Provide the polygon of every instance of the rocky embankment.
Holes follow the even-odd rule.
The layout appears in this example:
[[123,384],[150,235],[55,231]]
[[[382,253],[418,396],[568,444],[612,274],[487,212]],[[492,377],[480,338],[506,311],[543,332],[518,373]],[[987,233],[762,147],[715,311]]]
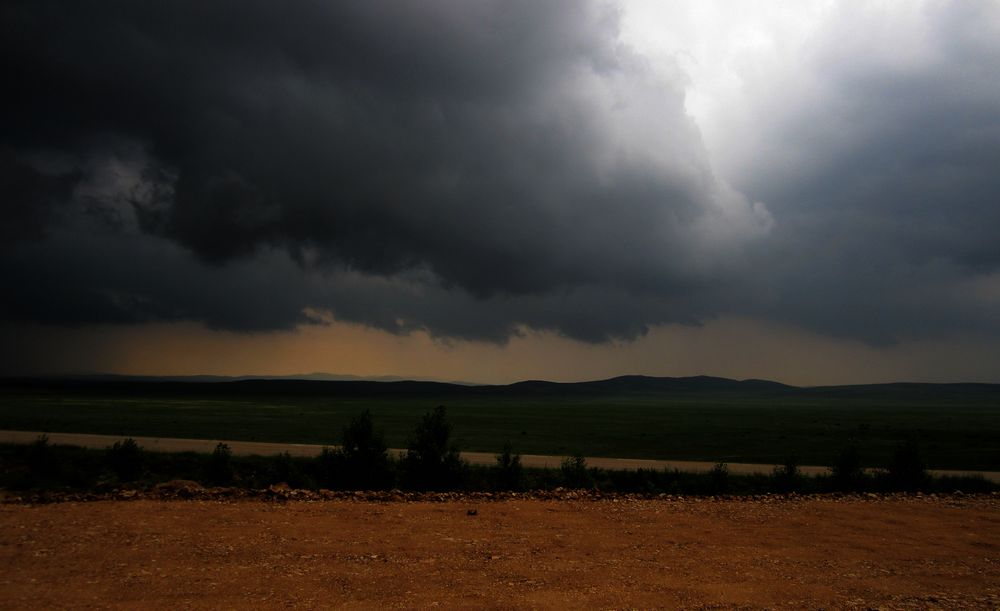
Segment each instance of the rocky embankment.
[[596,490],[558,488],[523,492],[418,492],[397,490],[379,491],[342,491],[297,489],[281,483],[262,489],[250,489],[234,487],[207,487],[190,480],[174,480],[146,488],[114,487],[92,491],[16,491],[0,490],[0,504],[36,504],[122,500],[248,500],[316,502],[323,501],[351,501],[376,503],[439,502],[456,502],[465,501],[474,503],[519,500],[547,500],[623,502],[645,500],[659,500],[702,503],[719,501],[772,502],[790,502],[814,500],[881,502],[936,502],[945,501],[955,503],[973,499],[1000,499],[1000,492],[980,494],[966,494],[960,491],[944,494],[904,493],[856,493],[723,495],[707,496],[664,494],[606,493]]

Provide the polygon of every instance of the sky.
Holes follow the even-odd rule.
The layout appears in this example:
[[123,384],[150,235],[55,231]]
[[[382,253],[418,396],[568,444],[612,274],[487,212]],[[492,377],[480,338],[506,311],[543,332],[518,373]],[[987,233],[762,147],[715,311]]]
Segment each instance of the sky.
[[5,0],[0,4],[0,53],[7,93],[0,100],[0,375],[106,372],[151,375],[284,375],[313,372],[491,382],[594,379],[623,374],[757,376],[801,385],[905,381],[1000,381],[1000,3],[989,1],[794,1],[405,0],[249,2]]

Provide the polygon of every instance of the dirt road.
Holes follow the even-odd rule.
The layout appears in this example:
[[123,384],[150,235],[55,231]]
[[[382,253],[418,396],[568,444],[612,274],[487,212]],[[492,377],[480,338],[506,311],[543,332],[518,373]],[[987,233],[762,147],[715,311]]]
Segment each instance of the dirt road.
[[824,500],[638,500],[564,501],[521,500],[479,503],[473,516],[468,502],[426,503],[304,502],[112,501],[34,506],[0,504],[0,608],[271,608],[291,606],[314,608],[770,608],[997,609],[1000,599],[1000,498],[968,499]]
[[[595,457],[587,457],[587,465],[607,469],[675,469],[692,472],[709,471],[715,464],[710,462]],[[324,446],[319,445],[238,441],[224,440],[236,455],[273,455],[286,452],[294,456],[314,456],[319,454]],[[201,452],[210,452],[220,440],[134,437],[139,445],[151,451],[176,452],[188,451]],[[118,436],[71,433],[54,433],[46,433],[51,443],[73,445],[95,448],[105,448],[122,439]],[[0,443],[31,443],[44,433],[35,431],[22,431],[0,430]],[[558,468],[564,456],[522,455],[522,464],[529,467],[543,467]],[[728,463],[729,472],[736,474],[770,473],[776,465],[768,464]],[[936,475],[979,475],[1000,484],[1000,472],[932,470]],[[496,463],[495,453],[463,452],[461,456],[473,464],[492,465]],[[801,466],[799,470],[808,475],[828,473],[827,466]],[[405,451],[393,448],[392,452],[401,453]]]

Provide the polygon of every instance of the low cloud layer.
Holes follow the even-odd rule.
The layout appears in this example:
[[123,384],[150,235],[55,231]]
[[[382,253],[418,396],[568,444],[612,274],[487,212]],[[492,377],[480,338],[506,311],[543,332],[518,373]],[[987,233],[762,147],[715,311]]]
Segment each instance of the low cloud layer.
[[398,333],[424,329],[435,336],[500,341],[532,328],[592,342],[639,337],[653,324],[701,322],[721,314],[758,317],[879,344],[927,334],[1000,333],[1000,174],[999,8],[989,3],[938,3],[867,10],[836,6],[796,52],[748,63],[740,74],[745,85],[725,116],[726,154],[711,156],[685,103],[690,82],[680,61],[650,57],[621,35],[622,6],[600,2],[248,2],[100,3],[6,2],[0,10],[0,43],[9,93],[0,100],[4,116],[0,147],[0,271],[7,280],[0,311],[5,320],[65,325],[194,320],[222,330],[264,331],[343,319]]

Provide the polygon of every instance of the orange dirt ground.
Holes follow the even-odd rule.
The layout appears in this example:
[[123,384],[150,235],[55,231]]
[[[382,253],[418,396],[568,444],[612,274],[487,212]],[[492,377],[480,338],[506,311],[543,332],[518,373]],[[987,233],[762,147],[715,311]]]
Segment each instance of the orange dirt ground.
[[584,501],[510,500],[491,502],[399,502],[133,501],[69,502],[35,506],[0,504],[0,608],[252,608],[299,606],[311,608],[830,608],[1000,608],[1000,499],[994,497],[903,498],[872,500],[853,498],[742,500],[616,500]]

